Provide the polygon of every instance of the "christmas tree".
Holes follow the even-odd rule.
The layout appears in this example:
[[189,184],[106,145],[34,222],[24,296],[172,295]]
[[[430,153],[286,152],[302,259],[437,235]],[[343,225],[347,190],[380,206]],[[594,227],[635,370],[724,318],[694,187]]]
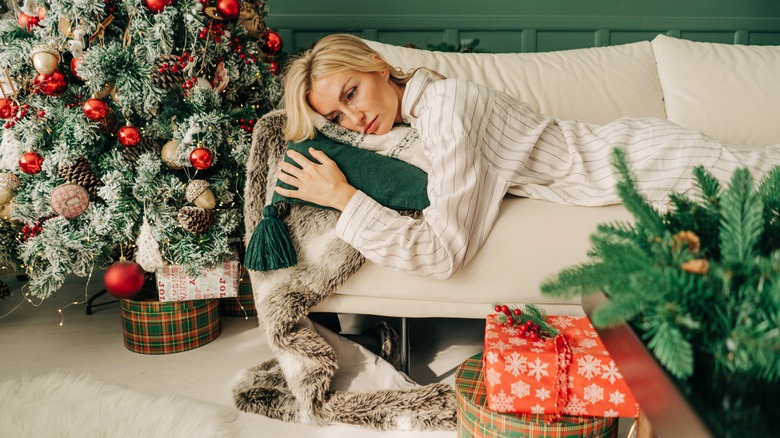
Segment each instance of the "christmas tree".
[[280,36],[263,26],[268,7],[262,1],[220,0],[91,0],[76,2],[69,0],[26,1],[24,5],[8,3],[9,11],[0,24],[0,81],[2,88],[0,115],[4,120],[0,163],[0,268],[29,277],[29,295],[44,300],[60,288],[68,275],[86,276],[137,254],[140,265],[149,272],[165,264],[182,265],[191,276],[235,256],[230,244],[241,232],[243,173],[255,120],[276,105],[280,94],[273,57],[281,50]]
[[617,223],[600,225],[591,239],[590,261],[564,270],[541,286],[543,293],[559,296],[574,296],[602,292],[610,299],[593,312],[593,324],[602,328],[628,321],[640,334],[648,348],[669,373],[684,382],[694,375],[696,366],[703,366],[705,375],[715,374],[731,380],[761,382],[775,384],[780,382],[780,237],[780,168],[773,169],[756,189],[748,170],[741,169],[734,173],[728,188],[722,189],[717,179],[700,167],[693,172],[702,196],[697,200],[678,194],[669,197],[673,207],[668,213],[658,213],[637,191],[622,151],[615,150],[614,164],[623,178],[618,187],[624,205],[635,217],[635,224]]

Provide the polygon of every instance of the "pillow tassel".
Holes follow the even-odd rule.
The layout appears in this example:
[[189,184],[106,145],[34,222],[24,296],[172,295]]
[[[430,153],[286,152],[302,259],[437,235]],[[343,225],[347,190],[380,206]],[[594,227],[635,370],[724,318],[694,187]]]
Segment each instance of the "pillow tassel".
[[254,230],[246,251],[245,260],[245,267],[250,270],[261,271],[270,271],[294,266],[297,262],[297,257],[285,223],[278,216],[278,211],[275,205],[271,204],[264,207],[263,212],[263,219],[259,222]]

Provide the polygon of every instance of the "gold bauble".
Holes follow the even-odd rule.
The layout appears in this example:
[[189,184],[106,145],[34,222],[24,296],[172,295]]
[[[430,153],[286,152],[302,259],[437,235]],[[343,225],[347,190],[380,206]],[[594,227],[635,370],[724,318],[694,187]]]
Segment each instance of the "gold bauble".
[[112,88],[109,94],[112,101],[116,103],[120,103],[121,98],[122,94],[118,91],[116,87],[112,87]]
[[179,141],[174,139],[167,142],[163,147],[161,151],[161,158],[164,164],[168,167],[173,170],[180,170],[185,166],[178,161],[176,152],[179,142]]
[[13,211],[15,208],[15,203],[12,199],[11,201],[5,204],[1,207],[0,208],[0,218],[7,221],[11,221],[11,215]]
[[15,191],[14,191],[7,187],[1,187],[0,185],[0,206],[4,205],[7,203],[12,200],[15,195]]
[[48,46],[37,46],[31,53],[33,64],[37,72],[44,75],[48,75],[52,73],[56,70],[60,60],[60,55],[56,50]]

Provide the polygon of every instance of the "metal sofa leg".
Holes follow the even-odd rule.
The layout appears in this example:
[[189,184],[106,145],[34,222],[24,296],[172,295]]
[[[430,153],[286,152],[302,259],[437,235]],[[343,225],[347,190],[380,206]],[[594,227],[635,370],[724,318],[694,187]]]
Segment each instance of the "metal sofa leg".
[[410,375],[410,346],[409,339],[408,322],[406,317],[401,317],[400,324],[401,322],[401,331],[400,335],[401,339],[401,347],[400,370],[406,374],[406,375]]

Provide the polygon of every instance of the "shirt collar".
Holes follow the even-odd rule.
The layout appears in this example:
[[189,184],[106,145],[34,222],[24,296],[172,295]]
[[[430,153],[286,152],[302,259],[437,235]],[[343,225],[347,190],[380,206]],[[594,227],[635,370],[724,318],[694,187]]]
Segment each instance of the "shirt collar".
[[419,104],[428,85],[440,78],[434,75],[430,70],[423,68],[419,68],[407,82],[405,88],[402,98],[401,109],[401,115],[404,123],[411,124],[413,120],[419,116]]

